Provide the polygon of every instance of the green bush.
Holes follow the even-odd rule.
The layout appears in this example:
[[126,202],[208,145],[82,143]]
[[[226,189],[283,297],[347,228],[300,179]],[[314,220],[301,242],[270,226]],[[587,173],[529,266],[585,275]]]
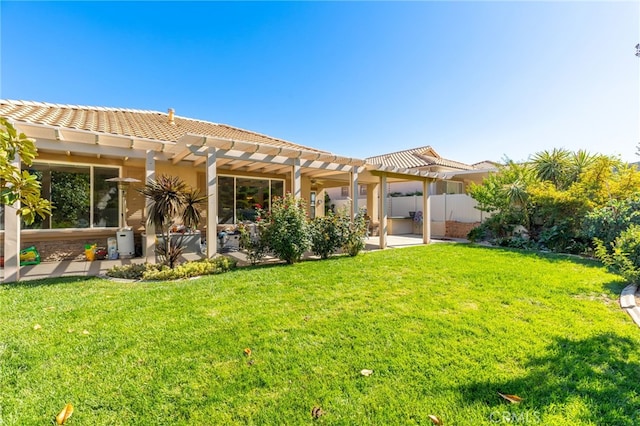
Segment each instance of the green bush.
[[632,224],[616,238],[609,249],[602,240],[595,239],[596,250],[595,251],[597,257],[606,265],[615,272],[620,274],[629,282],[635,284],[640,284],[640,225]]
[[295,198],[292,194],[288,194],[284,197],[275,197],[272,202],[271,211],[266,214],[264,227],[261,234],[267,249],[277,257],[289,264],[299,261],[304,253],[311,247],[310,231],[306,213],[306,206],[304,200]]
[[106,273],[107,276],[117,278],[153,280],[170,280],[181,279],[205,275],[219,274],[233,269],[236,265],[235,261],[224,256],[217,256],[213,258],[187,262],[173,268],[162,264],[134,264],[119,266],[115,266]]
[[640,225],[640,192],[633,196],[624,200],[610,200],[605,207],[597,209],[586,215],[583,225],[584,234],[590,239],[595,238],[604,243],[605,247],[609,247],[620,234],[632,224]]
[[312,252],[324,259],[327,258],[345,245],[346,241],[345,237],[348,230],[342,217],[330,212],[325,217],[317,217],[312,220],[310,225],[311,231],[311,240]]
[[352,222],[348,217],[345,216],[347,221],[346,230],[346,234],[344,237],[343,250],[350,256],[356,256],[359,252],[365,248],[366,228],[366,221],[363,212],[358,212],[358,213]]
[[268,251],[268,247],[266,241],[263,236],[264,224],[262,218],[263,212],[259,211],[257,216],[258,222],[256,222],[253,232],[247,225],[241,224],[237,227],[240,233],[239,246],[245,253],[251,264],[254,265],[260,262],[264,258]]

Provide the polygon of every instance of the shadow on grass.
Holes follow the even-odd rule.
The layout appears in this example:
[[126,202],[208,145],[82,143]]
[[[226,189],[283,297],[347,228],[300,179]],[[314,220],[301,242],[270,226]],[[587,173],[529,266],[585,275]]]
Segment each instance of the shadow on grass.
[[95,280],[100,278],[93,276],[67,276],[52,278],[46,278],[30,280],[23,280],[11,283],[0,283],[0,289],[6,290],[13,288],[32,288],[48,286],[59,285],[74,283],[85,281]]
[[[629,357],[638,351],[638,342],[612,333],[605,333],[597,336],[578,340],[559,338],[546,349],[545,355],[531,359],[524,365],[529,372],[525,376],[506,381],[488,381],[472,383],[460,389],[463,401],[484,403],[495,413],[511,409],[522,412],[526,410],[539,413],[560,414],[557,410],[566,410],[586,423],[613,425],[640,425],[640,394],[637,389],[640,378],[640,363]],[[519,406],[509,406],[497,393],[514,394],[525,399]],[[584,409],[567,408],[578,399]]]

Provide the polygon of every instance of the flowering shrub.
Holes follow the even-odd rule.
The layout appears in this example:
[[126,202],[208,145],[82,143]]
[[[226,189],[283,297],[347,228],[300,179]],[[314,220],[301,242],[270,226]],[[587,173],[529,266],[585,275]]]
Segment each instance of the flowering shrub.
[[311,229],[311,236],[312,252],[324,259],[328,258],[331,254],[335,253],[338,249],[342,248],[346,241],[345,237],[348,231],[348,222],[344,221],[344,216],[339,216],[329,212],[325,217],[317,217],[313,219],[310,225]]
[[239,247],[245,251],[248,259],[252,265],[254,265],[260,262],[268,252],[268,248],[266,240],[263,237],[263,233],[265,222],[261,219],[265,212],[260,209],[254,225],[249,225],[241,224],[237,227],[240,233]]
[[348,222],[346,235],[344,236],[343,249],[345,252],[351,256],[356,256],[360,251],[364,249],[366,244],[365,241],[367,229],[366,221],[363,212],[358,212],[355,218],[351,221],[347,218]]
[[291,193],[283,197],[275,197],[272,202],[271,210],[262,218],[264,225],[260,236],[269,252],[273,253],[277,257],[289,264],[299,261],[303,254],[310,248],[311,244],[310,231],[306,213],[306,206],[304,200],[295,198]]

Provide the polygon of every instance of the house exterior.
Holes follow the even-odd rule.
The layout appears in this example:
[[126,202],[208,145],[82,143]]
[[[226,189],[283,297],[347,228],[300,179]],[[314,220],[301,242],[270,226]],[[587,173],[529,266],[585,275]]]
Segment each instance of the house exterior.
[[[289,193],[307,200],[309,217],[324,215],[324,193],[328,188],[348,186],[352,194],[351,215],[356,213],[359,198],[364,198],[371,220],[380,224],[380,248],[386,247],[387,223],[385,202],[388,183],[414,180],[427,193],[428,186],[437,179],[438,173],[392,165],[372,164],[365,160],[342,156],[232,126],[179,116],[171,108],[167,112],[68,105],[0,99],[0,115],[8,119],[18,130],[34,140],[39,154],[30,170],[42,181],[42,195],[57,204],[52,216],[27,227],[14,212],[20,206],[0,206],[0,246],[4,260],[4,282],[12,282],[20,279],[19,250],[34,244],[45,261],[81,258],[85,244],[97,243],[103,245],[126,225],[133,231],[135,242],[151,263],[155,260],[154,249],[156,233],[146,222],[145,200],[136,190],[148,180],[164,175],[175,175],[207,195],[206,211],[199,231],[207,243],[207,257],[216,255],[218,232],[251,218],[251,210],[256,203],[268,206],[272,197]],[[123,198],[114,178],[132,182]],[[422,229],[425,243],[430,241],[430,222],[426,220]],[[428,207],[429,198],[425,196],[423,204]],[[360,193],[359,184],[367,188]],[[16,165],[22,167],[17,158]]]
[[[497,170],[498,164],[491,161],[483,161],[472,165],[443,158],[430,145],[365,158],[366,163],[390,167],[395,167],[429,173],[437,178],[430,183],[428,190],[431,198],[431,229],[434,236],[443,237],[463,237],[482,220],[482,213],[475,209],[473,200],[465,194],[469,183],[480,183],[489,173]],[[404,181],[388,182],[386,191],[389,196],[387,203],[387,213],[393,222],[405,222],[410,213],[419,210],[424,192],[420,184],[413,181]],[[331,203],[337,207],[341,206],[350,196],[350,187],[327,189]],[[418,231],[406,225],[402,227],[392,227],[392,233]],[[367,189],[362,186],[358,189],[361,193]],[[360,207],[364,207],[362,201]]]

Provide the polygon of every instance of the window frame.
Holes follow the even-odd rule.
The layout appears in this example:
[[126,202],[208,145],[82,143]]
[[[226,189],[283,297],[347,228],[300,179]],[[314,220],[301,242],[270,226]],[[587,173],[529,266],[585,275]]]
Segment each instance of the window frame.
[[286,193],[286,179],[256,176],[255,176],[224,174],[219,174],[218,177],[231,178],[233,179],[233,203],[232,207],[233,215],[233,223],[220,223],[220,217],[219,212],[222,205],[220,201],[220,190],[218,189],[217,193],[218,201],[217,199],[218,210],[217,225],[238,225],[237,208],[237,178],[244,179],[267,181],[269,190],[269,201],[268,212],[271,208],[271,201],[274,195],[272,192],[272,182],[277,181],[282,183],[282,195],[275,195],[278,196],[284,196]]
[[[51,227],[43,228],[25,228],[21,223],[21,229],[25,231],[40,232],[67,232],[70,230],[79,230],[83,231],[90,230],[117,230],[120,226],[119,222],[122,215],[122,206],[120,190],[117,190],[118,218],[117,224],[113,226],[94,226],[95,203],[94,196],[95,191],[94,184],[94,168],[113,169],[117,171],[117,177],[122,177],[123,166],[117,165],[110,165],[82,162],[61,161],[57,160],[49,161],[38,161],[36,158],[33,162],[31,167],[23,167],[24,163],[20,166],[22,171],[31,169],[34,166],[41,165],[50,166],[51,170],[58,166],[89,167],[89,197],[90,201],[89,208],[89,227],[73,227],[55,228]],[[47,220],[51,221],[50,215]]]

